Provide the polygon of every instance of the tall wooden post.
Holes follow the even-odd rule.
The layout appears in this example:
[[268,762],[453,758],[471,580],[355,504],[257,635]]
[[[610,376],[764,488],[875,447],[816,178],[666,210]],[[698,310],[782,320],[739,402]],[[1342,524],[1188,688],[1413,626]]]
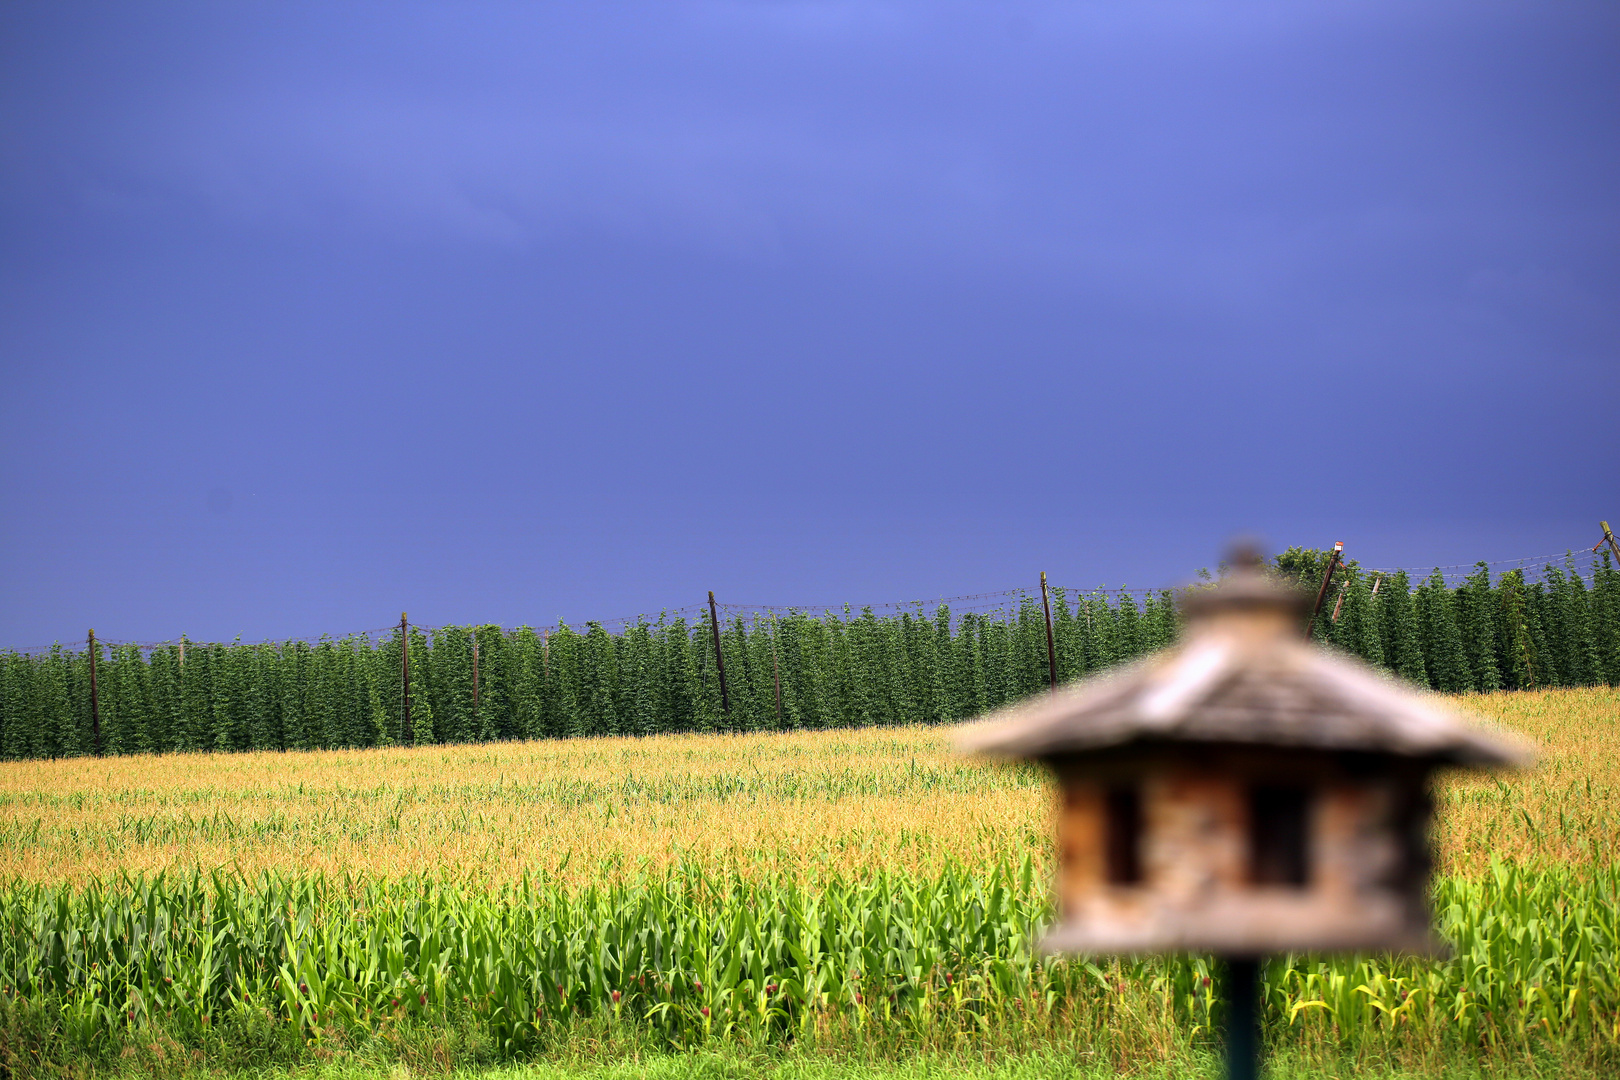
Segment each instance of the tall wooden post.
[[713,643],[717,665],[719,685],[722,699],[723,712],[729,716],[729,700],[727,691],[716,604],[714,594],[710,589],[708,597],[711,614],[711,627],[713,635]]
[[94,754],[98,757],[102,755],[102,739],[100,726],[97,678],[97,656],[99,649],[95,639],[94,630],[90,629],[88,633],[90,698],[91,699]]
[[1592,549],[1593,553],[1597,552],[1607,543],[1617,559],[1620,559],[1620,545],[1617,541],[1607,521],[1601,521],[1600,526],[1603,532],[1603,537]]
[[1042,597],[1048,650],[1050,685],[1052,692],[1056,693],[1058,684],[1055,660],[1055,651],[1053,629],[1048,596],[1047,576],[1044,569],[1040,575]]
[[1335,569],[1339,562],[1344,545],[1342,541],[1337,541],[1335,545],[1328,564],[1324,572],[1323,578],[1306,631],[1306,638],[1310,639],[1314,630],[1314,624],[1324,602],[1325,597]]
[[400,742],[404,743],[411,733],[410,720],[411,699],[410,694],[409,650],[408,620],[406,612],[402,612],[400,624],[402,651],[402,726]]

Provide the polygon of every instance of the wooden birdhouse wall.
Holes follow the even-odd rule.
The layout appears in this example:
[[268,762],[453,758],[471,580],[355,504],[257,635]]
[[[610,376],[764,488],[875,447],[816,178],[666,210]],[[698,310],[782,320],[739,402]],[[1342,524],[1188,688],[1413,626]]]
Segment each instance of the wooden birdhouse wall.
[[1330,759],[1279,761],[1278,755],[1237,753],[1139,759],[1059,770],[1057,890],[1063,921],[1092,935],[1098,949],[1162,948],[1169,941],[1191,946],[1277,950],[1327,948],[1348,937],[1372,934],[1413,947],[1426,936],[1427,912],[1424,899],[1427,811],[1420,774],[1395,771],[1349,776]]

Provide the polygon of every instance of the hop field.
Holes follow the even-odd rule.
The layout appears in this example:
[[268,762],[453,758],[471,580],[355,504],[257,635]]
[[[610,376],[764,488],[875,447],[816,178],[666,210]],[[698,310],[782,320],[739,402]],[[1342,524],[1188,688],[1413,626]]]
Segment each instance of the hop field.
[[[1028,947],[1047,915],[1048,789],[1041,771],[962,761],[948,748],[949,729],[918,727],[796,734],[676,736],[281,754],[189,755],[8,763],[0,767],[0,996],[8,1067],[23,1074],[73,1062],[144,1071],[330,1060],[438,1065],[709,1046],[869,1055],[1059,1053],[1108,1068],[1197,1068],[1211,1052],[1209,1029],[1222,1010],[1204,957],[1103,964],[1042,962]],[[1267,971],[1267,1024],[1273,1052],[1309,1071],[1348,1063],[1439,1074],[1456,1064],[1580,1073],[1620,1065],[1620,932],[1612,851],[1620,835],[1620,692],[1603,688],[1471,696],[1465,706],[1537,740],[1542,763],[1525,775],[1447,780],[1441,787],[1436,918],[1458,951],[1451,960],[1283,958]]]

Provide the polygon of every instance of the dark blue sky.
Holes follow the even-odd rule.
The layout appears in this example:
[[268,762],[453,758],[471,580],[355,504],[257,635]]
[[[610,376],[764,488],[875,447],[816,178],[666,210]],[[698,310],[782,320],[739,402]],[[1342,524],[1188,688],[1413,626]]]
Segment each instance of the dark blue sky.
[[54,2],[0,6],[0,499],[0,646],[82,638],[258,638],[380,627],[406,609],[419,621],[577,622],[720,599],[782,604],[887,601],[1031,585],[1043,568],[1059,583],[1162,585],[1185,579],[1240,529],[1281,544],[1343,541],[1367,565],[1423,565],[1532,555],[1595,542],[1597,518],[1620,519],[1620,9],[1612,4],[815,4],[77,5]]

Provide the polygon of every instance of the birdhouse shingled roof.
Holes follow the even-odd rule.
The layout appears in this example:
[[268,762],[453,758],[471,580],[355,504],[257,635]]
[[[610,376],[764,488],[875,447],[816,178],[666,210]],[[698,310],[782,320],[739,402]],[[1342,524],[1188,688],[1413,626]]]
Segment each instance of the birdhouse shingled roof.
[[1300,639],[1298,594],[1266,578],[1252,559],[1218,586],[1189,592],[1182,601],[1188,624],[1182,643],[1129,665],[989,715],[960,739],[962,749],[1001,757],[1042,759],[1147,744],[1192,743],[1378,753],[1447,764],[1476,766],[1526,763],[1532,755],[1515,738],[1490,732],[1468,721],[1438,696],[1400,682],[1350,656]]

